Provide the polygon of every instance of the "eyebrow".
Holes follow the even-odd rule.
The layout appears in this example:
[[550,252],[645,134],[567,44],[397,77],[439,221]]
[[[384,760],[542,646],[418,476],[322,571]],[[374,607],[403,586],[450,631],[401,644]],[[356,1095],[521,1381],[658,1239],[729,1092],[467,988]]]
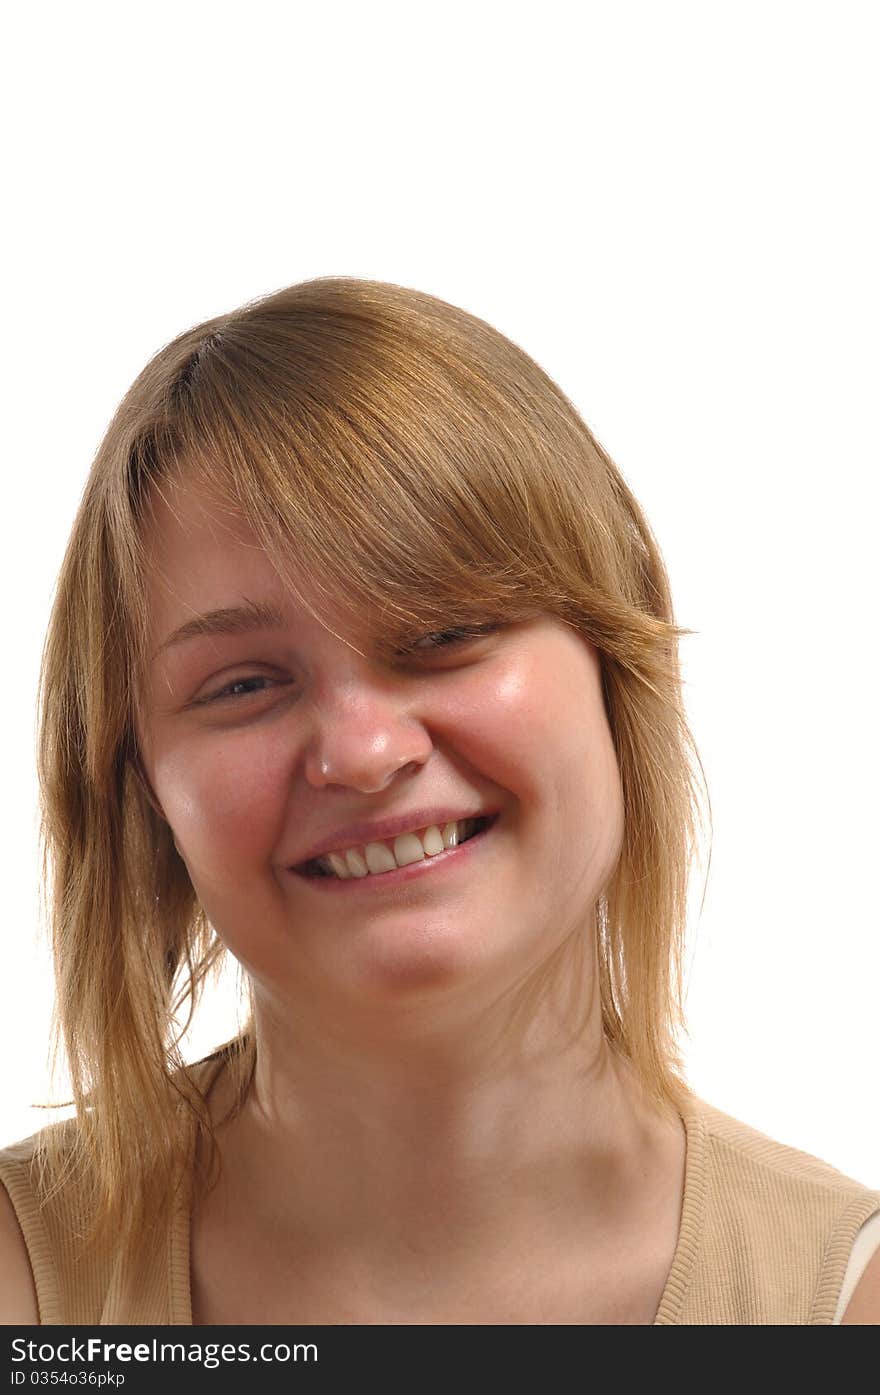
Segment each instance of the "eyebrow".
[[191,618],[172,631],[161,644],[154,654],[154,658],[171,648],[195,638],[210,636],[227,636],[283,627],[287,620],[279,608],[267,602],[246,600],[245,605],[219,608]]

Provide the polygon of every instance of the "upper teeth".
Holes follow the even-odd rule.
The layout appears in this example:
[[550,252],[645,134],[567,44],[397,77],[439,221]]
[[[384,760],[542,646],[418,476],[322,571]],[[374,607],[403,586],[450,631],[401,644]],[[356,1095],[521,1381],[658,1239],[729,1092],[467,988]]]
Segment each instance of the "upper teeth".
[[372,842],[340,852],[332,852],[317,859],[318,864],[342,879],[386,872],[438,854],[464,840],[475,821],[468,819],[448,823],[442,827],[434,825],[422,830],[404,833],[391,840]]

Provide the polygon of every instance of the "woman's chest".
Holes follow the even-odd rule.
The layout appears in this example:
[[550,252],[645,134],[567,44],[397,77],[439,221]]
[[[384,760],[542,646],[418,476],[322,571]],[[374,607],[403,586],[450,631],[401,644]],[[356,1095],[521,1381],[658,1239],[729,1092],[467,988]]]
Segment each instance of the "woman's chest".
[[434,1271],[429,1258],[416,1265],[408,1255],[406,1271],[371,1272],[369,1262],[306,1254],[283,1240],[204,1223],[193,1227],[191,1258],[192,1325],[198,1325],[610,1325],[651,1325],[654,1321],[674,1255],[675,1236],[662,1243],[653,1235],[640,1246],[627,1242],[616,1255],[533,1249],[513,1257],[505,1266],[494,1260],[456,1275]]

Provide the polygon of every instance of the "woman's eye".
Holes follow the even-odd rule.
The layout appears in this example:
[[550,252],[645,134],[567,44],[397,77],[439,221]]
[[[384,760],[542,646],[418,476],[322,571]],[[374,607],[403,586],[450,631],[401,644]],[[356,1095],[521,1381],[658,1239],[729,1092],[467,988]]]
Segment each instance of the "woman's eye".
[[203,701],[209,703],[229,699],[240,699],[261,694],[267,690],[265,687],[253,687],[249,685],[269,685],[274,681],[264,675],[254,675],[236,678],[215,693],[208,695]]
[[481,624],[460,626],[451,628],[445,631],[431,633],[423,637],[403,652],[423,653],[461,643],[488,633],[498,628],[497,622],[488,622]]
[[[499,622],[486,622],[481,624],[464,625],[421,636],[417,641],[397,651],[399,656],[417,655],[421,656],[462,644],[499,629]],[[221,702],[240,702],[265,694],[280,681],[265,675],[245,675],[234,679],[216,691],[198,700],[205,705]]]

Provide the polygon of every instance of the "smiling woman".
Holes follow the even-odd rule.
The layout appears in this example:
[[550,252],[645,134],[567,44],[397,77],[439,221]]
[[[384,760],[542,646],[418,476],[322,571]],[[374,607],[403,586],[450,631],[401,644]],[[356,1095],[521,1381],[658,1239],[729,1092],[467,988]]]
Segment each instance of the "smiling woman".
[[[61,1042],[70,1065],[77,1117],[0,1151],[0,1257],[8,1260],[0,1307],[7,1321],[102,1323],[813,1323],[875,1320],[879,1193],[711,1108],[687,1087],[678,1046],[687,885],[700,827],[699,789],[682,695],[669,582],[649,525],[619,472],[559,389],[523,351],[475,316],[412,289],[329,277],[292,287],[185,332],[155,355],[125,396],[96,455],[61,573],[42,669],[40,767]],[[243,1032],[204,1061],[185,1064],[179,1045],[209,972],[228,952],[244,968],[251,1006]]]

